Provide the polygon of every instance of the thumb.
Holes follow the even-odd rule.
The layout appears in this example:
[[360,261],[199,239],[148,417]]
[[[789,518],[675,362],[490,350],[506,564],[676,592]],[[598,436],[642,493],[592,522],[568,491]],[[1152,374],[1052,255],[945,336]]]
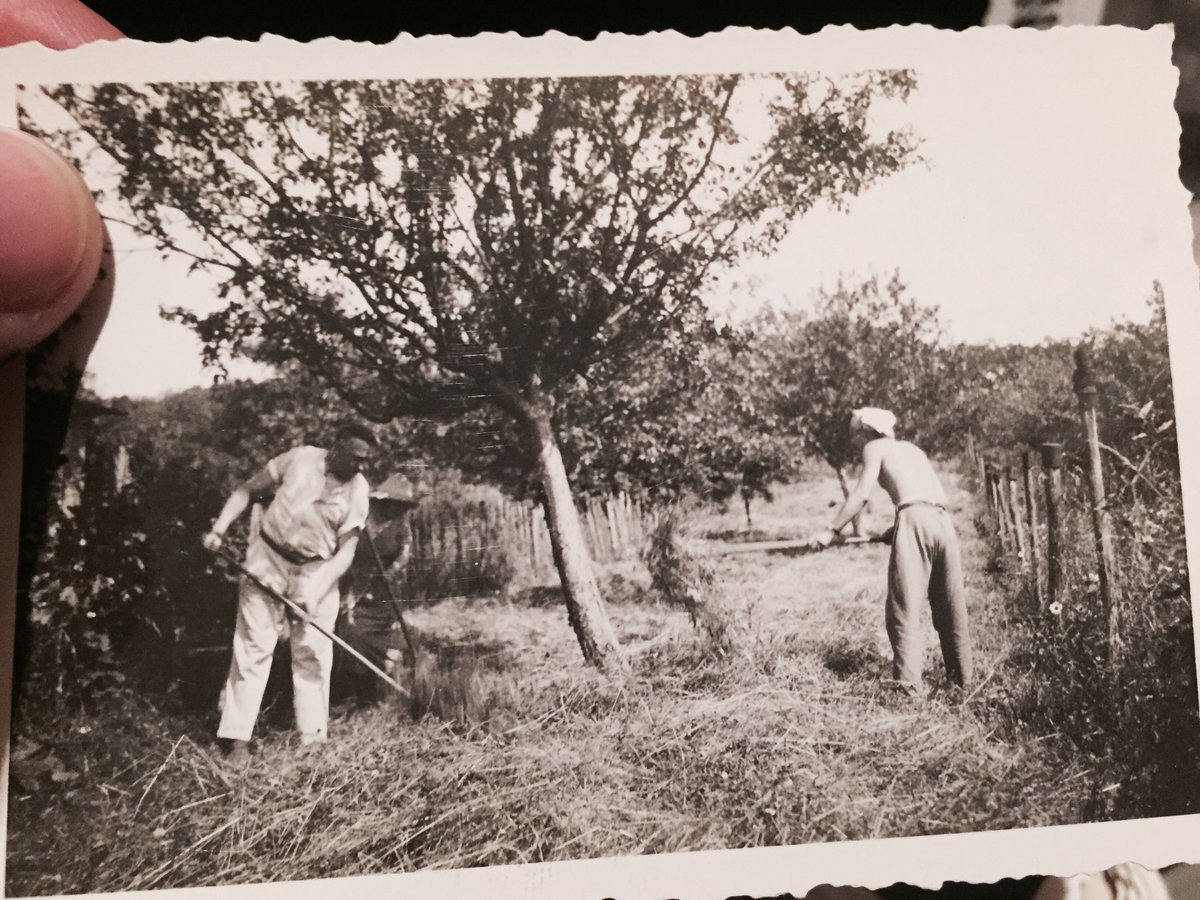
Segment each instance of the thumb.
[[109,273],[100,271],[106,236],[94,199],[76,170],[44,143],[19,132],[0,128],[0,210],[0,361],[14,352],[31,348],[60,326],[92,291],[98,280],[112,282]]

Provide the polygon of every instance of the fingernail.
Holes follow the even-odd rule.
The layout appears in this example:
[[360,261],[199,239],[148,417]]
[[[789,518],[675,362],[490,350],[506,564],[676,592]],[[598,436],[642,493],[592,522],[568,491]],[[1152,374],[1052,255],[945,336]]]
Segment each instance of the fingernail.
[[42,337],[63,321],[90,290],[99,267],[103,240],[100,220],[91,194],[76,171],[45,144],[25,134],[0,128],[0,312],[7,330]]

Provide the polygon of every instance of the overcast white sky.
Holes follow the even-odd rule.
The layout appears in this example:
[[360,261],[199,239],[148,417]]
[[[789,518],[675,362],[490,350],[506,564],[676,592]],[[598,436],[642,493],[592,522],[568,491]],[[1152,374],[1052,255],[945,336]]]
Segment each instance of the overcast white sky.
[[[841,274],[851,279],[899,270],[913,297],[941,308],[950,337],[961,340],[1034,343],[1048,337],[1067,337],[1122,316],[1142,319],[1153,279],[1161,279],[1168,294],[1196,291],[1185,193],[1177,180],[1177,128],[1169,112],[1170,97],[1132,97],[1118,75],[1071,82],[1049,74],[1036,63],[998,73],[986,67],[919,72],[917,93],[887,116],[908,123],[924,141],[922,152],[928,163],[881,182],[853,202],[847,215],[818,208],[802,219],[772,258],[752,260],[725,280],[712,297],[714,307],[741,315],[766,303],[805,306],[820,287],[833,285]],[[214,283],[202,273],[186,274],[186,260],[162,261],[153,249],[118,226],[113,231],[118,268],[116,302],[106,329],[92,357],[92,387],[102,395],[153,395],[213,380],[199,365],[199,344],[183,326],[159,319],[160,305],[212,308]]]

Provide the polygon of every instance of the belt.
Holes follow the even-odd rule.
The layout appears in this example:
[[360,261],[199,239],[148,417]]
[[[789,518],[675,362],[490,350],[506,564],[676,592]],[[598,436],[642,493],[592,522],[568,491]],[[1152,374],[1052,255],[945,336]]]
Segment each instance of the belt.
[[911,507],[931,507],[943,511],[947,511],[947,507],[945,504],[924,500],[914,500],[901,503],[896,506],[896,510],[897,514],[902,511]]
[[260,529],[259,534],[260,538],[277,554],[290,564],[295,565],[302,565],[319,559],[319,557],[311,556],[304,556],[293,549],[282,544],[271,538],[265,530]]

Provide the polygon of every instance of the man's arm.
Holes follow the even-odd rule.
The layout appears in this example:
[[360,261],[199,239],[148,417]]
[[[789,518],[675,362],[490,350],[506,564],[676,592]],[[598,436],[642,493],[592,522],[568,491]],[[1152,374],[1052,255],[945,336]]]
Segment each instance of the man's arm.
[[223,545],[223,538],[228,529],[243,513],[254,497],[268,493],[276,483],[268,469],[264,469],[234,490],[227,500],[209,532],[203,537],[203,545],[213,552]]
[[858,481],[844,502],[828,528],[814,534],[809,541],[809,546],[815,549],[827,548],[836,539],[840,531],[848,524],[863,510],[878,482],[882,462],[883,450],[877,443],[873,442],[863,448],[863,467]]
[[863,510],[878,483],[883,453],[882,449],[877,443],[872,443],[863,448],[863,468],[857,483],[848,496],[829,527],[835,533],[839,532]]
[[355,530],[341,537],[337,551],[310,576],[305,583],[303,595],[294,599],[310,613],[312,606],[329,593],[350,568],[354,558],[359,538],[359,531]]

